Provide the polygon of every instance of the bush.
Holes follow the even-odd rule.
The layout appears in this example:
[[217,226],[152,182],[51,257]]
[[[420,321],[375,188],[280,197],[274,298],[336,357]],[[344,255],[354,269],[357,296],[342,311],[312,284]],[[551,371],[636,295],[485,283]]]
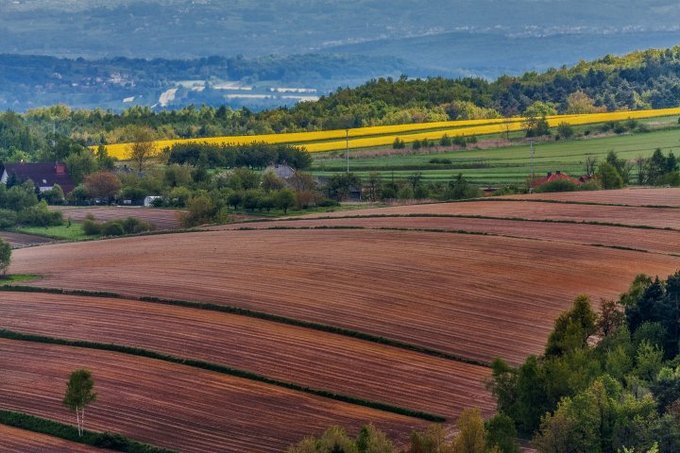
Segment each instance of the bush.
[[429,163],[434,164],[442,164],[442,165],[446,164],[450,164],[452,163],[451,159],[445,158],[433,158],[429,160]]
[[15,211],[4,209],[0,209],[0,229],[12,227],[16,225],[17,221],[17,214]]
[[101,231],[102,235],[107,236],[121,236],[125,234],[125,229],[120,221],[110,221],[105,223],[101,227]]
[[101,225],[92,219],[86,218],[83,223],[82,226],[83,231],[86,235],[91,236],[98,235],[102,233]]
[[557,180],[542,185],[533,190],[537,193],[552,192],[559,192],[575,191],[579,188],[574,182],[567,180]]
[[578,187],[578,190],[583,191],[601,190],[601,187],[596,180],[592,180],[583,184]]
[[138,234],[144,232],[150,231],[154,228],[150,223],[138,218],[133,217],[129,217],[120,222],[126,234]]
[[18,224],[26,226],[40,226],[45,227],[63,225],[63,214],[58,211],[50,211],[47,206],[47,204],[43,201],[36,205],[22,210],[18,213],[17,220]]
[[335,207],[340,205],[340,203],[336,200],[328,198],[324,198],[317,203],[317,206],[322,207]]

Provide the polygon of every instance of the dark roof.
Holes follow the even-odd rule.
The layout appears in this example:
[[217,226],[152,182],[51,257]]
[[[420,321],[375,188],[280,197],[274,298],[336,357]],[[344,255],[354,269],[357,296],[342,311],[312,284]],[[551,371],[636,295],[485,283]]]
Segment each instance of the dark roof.
[[13,173],[21,181],[31,179],[36,186],[51,186],[58,184],[66,195],[76,187],[69,175],[65,165],[60,163],[9,163],[0,166],[0,176],[3,170],[6,170],[9,178]]

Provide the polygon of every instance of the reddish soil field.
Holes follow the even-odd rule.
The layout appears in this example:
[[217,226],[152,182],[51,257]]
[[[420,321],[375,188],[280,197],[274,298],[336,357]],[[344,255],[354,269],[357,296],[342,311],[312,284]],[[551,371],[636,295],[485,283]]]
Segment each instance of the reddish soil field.
[[509,196],[501,198],[518,199],[534,199],[593,203],[614,204],[620,204],[632,206],[671,206],[680,207],[680,188],[628,188],[619,190],[548,193],[540,193]]
[[46,452],[55,453],[76,453],[103,452],[107,451],[46,435],[23,430],[0,424],[0,450],[4,453]]
[[336,423],[348,427],[354,434],[362,424],[369,421],[402,441],[413,428],[421,428],[425,424],[413,419],[360,407],[184,366],[108,352],[8,340],[0,340],[2,396],[0,408],[20,411],[73,424],[72,414],[61,404],[69,372],[82,367],[92,370],[98,398],[86,412],[86,428],[118,432],[138,440],[187,452],[234,451],[278,452],[311,433],[317,433]]
[[159,230],[180,229],[181,225],[178,219],[178,214],[182,211],[167,209],[136,207],[96,206],[98,207],[65,207],[53,206],[52,209],[56,209],[62,211],[65,219],[71,218],[74,221],[83,221],[88,214],[92,215],[99,221],[105,221],[121,219],[129,217],[135,217],[151,223]]
[[434,357],[337,335],[240,316],[194,309],[113,299],[3,292],[0,297],[1,327],[22,332],[138,347],[186,358],[192,358],[255,372],[273,378],[370,400],[454,418],[464,407],[478,407],[488,416],[495,411],[495,402],[485,389],[483,381],[490,376],[490,369]]
[[69,244],[57,244],[17,250],[10,272],[39,274],[45,277],[35,285],[119,292],[130,295],[149,295],[226,304],[354,329],[431,347],[470,358],[489,361],[499,356],[518,364],[529,354],[541,352],[556,315],[568,308],[579,293],[590,294],[596,302],[601,297],[613,298],[626,289],[637,273],[665,276],[680,268],[680,258],[653,254],[533,240],[437,233],[364,230],[272,230],[268,231],[225,231],[192,233]]
[[588,245],[596,244],[617,247],[633,248],[663,254],[680,254],[680,232],[676,231],[643,229],[582,224],[567,224],[521,221],[447,217],[367,217],[363,218],[342,218],[257,222],[221,226],[211,228],[217,230],[236,230],[246,228],[266,229],[279,228],[355,227],[381,229],[385,228],[442,230],[454,232],[461,231],[526,238],[549,241],[557,241]]
[[40,245],[56,241],[52,239],[34,235],[19,233],[12,232],[0,231],[0,238],[4,241],[9,243],[13,248],[17,248],[35,245]]
[[618,206],[547,203],[523,201],[509,201],[493,198],[486,201],[461,202],[403,206],[360,210],[354,212],[346,211],[308,215],[302,218],[362,216],[391,215],[411,215],[415,214],[479,216],[536,220],[571,221],[583,221],[629,225],[640,225],[658,228],[671,228],[680,230],[680,209],[674,208],[653,208]]

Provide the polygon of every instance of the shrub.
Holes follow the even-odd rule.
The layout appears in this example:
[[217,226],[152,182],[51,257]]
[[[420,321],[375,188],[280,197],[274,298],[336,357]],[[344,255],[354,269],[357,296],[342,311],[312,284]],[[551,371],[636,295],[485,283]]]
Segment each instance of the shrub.
[[15,211],[4,209],[0,209],[0,229],[12,227],[16,225],[17,221],[17,214]]
[[150,231],[154,228],[149,222],[133,217],[128,217],[122,221],[121,224],[126,234],[136,234],[144,232]]
[[451,159],[445,158],[433,158],[429,160],[429,163],[434,164],[450,164],[452,163]]
[[43,201],[36,205],[22,210],[18,214],[17,219],[17,223],[27,226],[41,226],[45,227],[63,225],[63,214],[58,211],[50,211],[47,206],[46,202]]
[[567,180],[562,179],[546,183],[536,188],[534,191],[538,193],[549,192],[559,192],[575,191],[579,188],[574,182]]
[[100,235],[102,231],[101,225],[94,220],[87,217],[82,224],[82,228],[84,233],[89,236]]
[[101,231],[104,236],[121,236],[125,234],[124,227],[120,221],[111,221],[104,223],[101,227]]
[[340,203],[336,200],[328,198],[324,198],[317,203],[317,206],[322,207],[335,207],[340,205]]

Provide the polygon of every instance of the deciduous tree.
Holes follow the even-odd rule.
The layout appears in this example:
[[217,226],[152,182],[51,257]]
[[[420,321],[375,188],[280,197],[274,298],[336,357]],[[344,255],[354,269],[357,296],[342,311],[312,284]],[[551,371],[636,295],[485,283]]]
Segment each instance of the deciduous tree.
[[70,374],[63,403],[67,407],[76,414],[77,425],[79,436],[83,434],[85,411],[86,406],[95,401],[97,396],[94,390],[94,382],[91,371],[84,369],[78,369]]

